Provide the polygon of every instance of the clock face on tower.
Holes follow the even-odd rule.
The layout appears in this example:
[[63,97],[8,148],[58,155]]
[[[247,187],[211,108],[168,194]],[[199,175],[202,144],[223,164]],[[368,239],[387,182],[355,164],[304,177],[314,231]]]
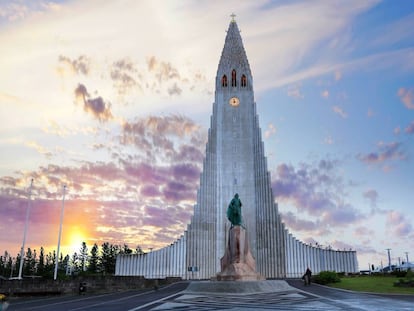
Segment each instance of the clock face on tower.
[[229,104],[234,107],[240,106],[239,105],[240,103],[238,98],[237,97],[233,97],[229,100]]

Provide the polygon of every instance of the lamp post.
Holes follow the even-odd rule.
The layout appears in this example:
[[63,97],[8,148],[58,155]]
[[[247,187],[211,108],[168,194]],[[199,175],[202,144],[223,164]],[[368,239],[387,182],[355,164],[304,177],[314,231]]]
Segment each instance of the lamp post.
[[66,185],[64,185],[63,188],[62,207],[61,209],[60,222],[59,230],[58,239],[57,251],[55,264],[54,279],[55,280],[57,279],[58,263],[59,259],[60,247],[61,236],[63,219],[64,211],[64,205],[65,193]]
[[31,207],[31,194],[33,182],[33,178],[32,177],[29,190],[28,201],[28,205],[26,213],[26,218],[22,246],[20,254],[20,263],[18,279],[22,279],[22,272],[24,260],[24,253],[26,238],[28,225]]
[[391,259],[390,250],[392,249],[388,248],[386,249],[388,252],[388,257],[389,269],[390,273],[392,271],[391,266]]

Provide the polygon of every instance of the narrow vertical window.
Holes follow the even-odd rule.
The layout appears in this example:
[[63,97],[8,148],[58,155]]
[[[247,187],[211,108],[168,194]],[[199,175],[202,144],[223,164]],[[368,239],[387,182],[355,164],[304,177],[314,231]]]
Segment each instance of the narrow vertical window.
[[243,73],[241,80],[241,85],[242,87],[246,87],[247,85],[247,79],[245,75]]
[[233,68],[232,73],[232,87],[236,87],[237,86],[236,73],[236,72]]
[[227,76],[225,75],[223,75],[222,80],[222,87],[227,87]]

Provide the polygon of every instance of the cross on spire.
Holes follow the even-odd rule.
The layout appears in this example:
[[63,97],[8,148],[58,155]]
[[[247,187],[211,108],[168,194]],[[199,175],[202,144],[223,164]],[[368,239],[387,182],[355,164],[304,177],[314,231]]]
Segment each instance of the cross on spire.
[[234,24],[236,15],[237,14],[233,13],[230,15],[232,18],[231,22],[233,22]]

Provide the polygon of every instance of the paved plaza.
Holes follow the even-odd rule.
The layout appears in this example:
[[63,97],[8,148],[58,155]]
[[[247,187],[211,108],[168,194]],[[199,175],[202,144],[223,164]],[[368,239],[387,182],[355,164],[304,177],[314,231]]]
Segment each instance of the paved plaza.
[[182,311],[235,310],[245,311],[262,310],[298,310],[355,311],[397,311],[414,310],[414,295],[379,295],[338,290],[314,284],[305,287],[300,280],[276,281],[271,280],[259,282],[240,282],[234,286],[227,282],[215,282],[201,281],[176,283],[156,290],[123,292],[98,295],[74,296],[29,299],[31,298],[12,300],[8,311],[39,310],[45,311],[52,310],[73,311],[88,310],[111,311],[166,310]]
[[267,285],[264,292],[242,293],[229,293],[214,291],[203,293],[191,292],[192,283],[183,293],[183,295],[161,302],[158,306],[154,306],[147,310],[173,310],[177,311],[192,310],[250,310],[298,310],[360,311],[364,310],[369,311],[387,310],[391,311],[404,310],[414,310],[414,296],[399,296],[377,295],[338,290],[314,284],[306,288],[300,280],[292,281],[287,282],[283,281],[264,281]]

